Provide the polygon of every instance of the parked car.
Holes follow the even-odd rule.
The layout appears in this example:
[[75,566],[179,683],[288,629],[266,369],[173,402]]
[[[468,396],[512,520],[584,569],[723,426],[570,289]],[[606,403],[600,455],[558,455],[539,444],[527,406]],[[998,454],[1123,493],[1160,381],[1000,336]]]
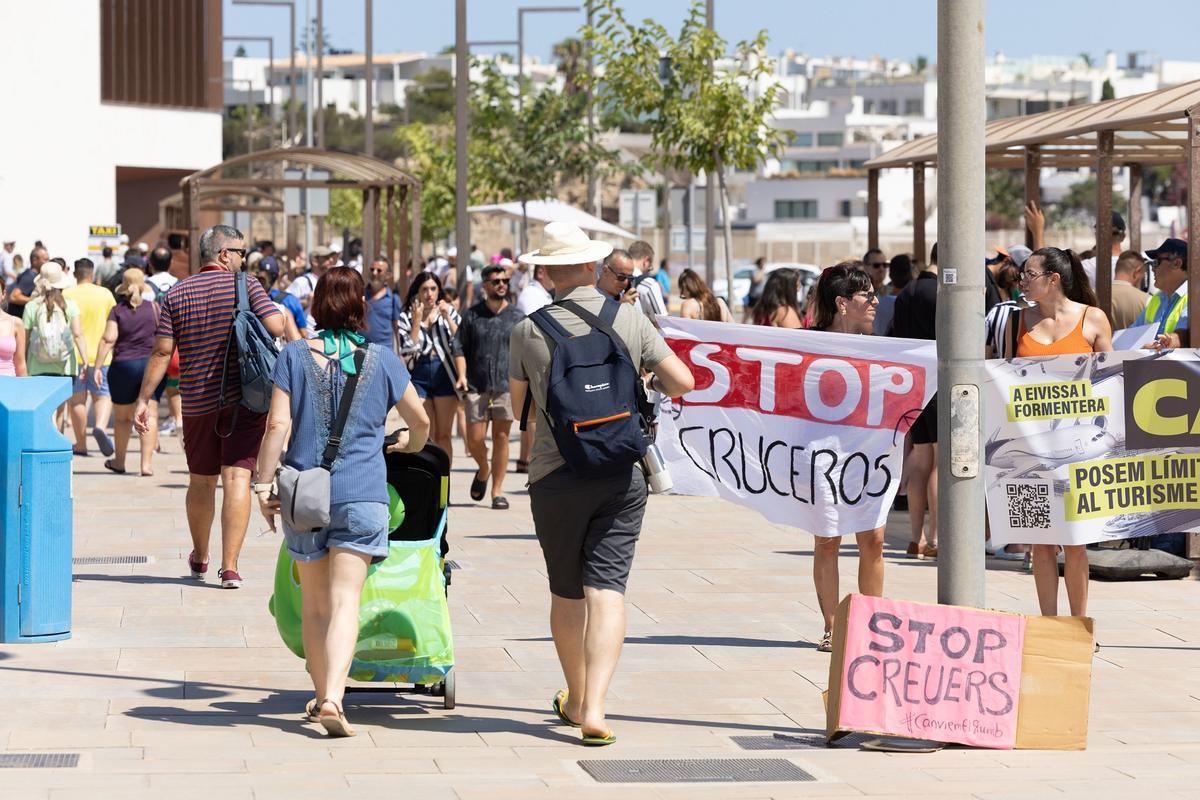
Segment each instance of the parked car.
[[[727,282],[722,269],[718,266],[718,275],[710,287],[716,295],[725,298],[731,308],[743,306],[750,290],[751,280],[756,268],[752,263],[748,265],[736,265],[733,280],[733,301],[729,299],[726,289]],[[800,274],[800,288],[799,301],[803,303],[808,291],[817,281],[821,273],[821,267],[804,263],[779,262],[766,264],[765,271],[769,273],[780,268],[789,268],[797,270]]]

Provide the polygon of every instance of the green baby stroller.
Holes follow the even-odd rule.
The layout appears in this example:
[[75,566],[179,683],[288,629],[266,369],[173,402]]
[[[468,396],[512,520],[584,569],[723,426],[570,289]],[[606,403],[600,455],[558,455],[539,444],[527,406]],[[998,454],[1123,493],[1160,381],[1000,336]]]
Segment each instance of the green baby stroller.
[[[450,571],[445,559],[448,506],[449,460],[435,444],[416,454],[388,453],[386,457],[391,515],[388,558],[369,568],[360,601],[359,634],[349,678],[363,682],[412,684],[410,689],[390,687],[350,688],[352,692],[368,691],[427,694],[442,697],[446,710],[455,707],[455,678],[452,634],[447,601]],[[295,562],[281,544],[275,576],[275,588],[269,607],[285,645],[297,655],[304,658],[301,629],[301,587]]]

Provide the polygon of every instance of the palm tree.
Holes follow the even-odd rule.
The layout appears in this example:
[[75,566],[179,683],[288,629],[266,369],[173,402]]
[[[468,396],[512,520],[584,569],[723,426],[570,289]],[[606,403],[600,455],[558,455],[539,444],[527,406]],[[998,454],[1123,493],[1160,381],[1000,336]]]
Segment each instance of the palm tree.
[[569,37],[553,46],[553,55],[558,63],[558,71],[564,76],[564,95],[573,96],[582,91],[581,80],[581,72],[584,62],[584,54],[583,43],[578,38]]

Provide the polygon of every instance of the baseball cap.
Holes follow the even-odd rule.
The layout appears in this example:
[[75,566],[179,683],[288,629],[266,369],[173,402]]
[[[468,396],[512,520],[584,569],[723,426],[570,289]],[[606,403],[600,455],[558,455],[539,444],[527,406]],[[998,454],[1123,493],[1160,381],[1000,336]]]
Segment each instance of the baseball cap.
[[1125,232],[1127,229],[1126,223],[1122,215],[1113,210],[1111,220],[1111,226],[1113,231]]
[[457,246],[451,246],[446,252],[445,256],[453,258],[457,256]]
[[1007,248],[1008,256],[1013,263],[1018,267],[1022,267],[1028,258],[1032,254],[1032,250],[1024,245],[1015,245]]
[[997,255],[991,258],[985,259],[986,263],[991,264],[997,264],[1005,258],[1010,257],[1009,251],[1004,248],[999,246],[996,246],[992,248]]
[[335,251],[324,245],[318,245],[314,247],[311,255],[317,257],[323,258],[332,255]]
[[1167,238],[1158,249],[1145,251],[1147,256],[1152,259],[1156,259],[1163,255],[1167,255],[1176,256],[1186,260],[1188,252],[1187,244],[1184,240],[1176,238]]

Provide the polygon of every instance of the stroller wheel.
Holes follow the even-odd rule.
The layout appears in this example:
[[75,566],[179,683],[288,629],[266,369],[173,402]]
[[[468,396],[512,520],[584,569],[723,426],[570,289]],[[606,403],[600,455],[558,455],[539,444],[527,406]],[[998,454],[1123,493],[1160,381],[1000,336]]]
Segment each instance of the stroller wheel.
[[443,699],[444,708],[448,710],[455,708],[455,673],[452,671],[447,674],[442,686],[444,694]]

